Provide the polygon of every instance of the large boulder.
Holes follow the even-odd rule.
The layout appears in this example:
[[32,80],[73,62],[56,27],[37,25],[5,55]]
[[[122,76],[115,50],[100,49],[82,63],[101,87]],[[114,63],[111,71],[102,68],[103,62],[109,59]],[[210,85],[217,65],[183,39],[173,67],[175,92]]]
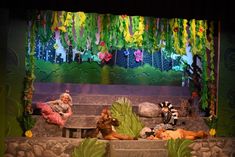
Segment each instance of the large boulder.
[[139,116],[152,118],[153,117],[158,117],[160,115],[161,109],[159,106],[153,103],[147,102],[142,102],[144,103],[140,103],[138,108],[138,112]]

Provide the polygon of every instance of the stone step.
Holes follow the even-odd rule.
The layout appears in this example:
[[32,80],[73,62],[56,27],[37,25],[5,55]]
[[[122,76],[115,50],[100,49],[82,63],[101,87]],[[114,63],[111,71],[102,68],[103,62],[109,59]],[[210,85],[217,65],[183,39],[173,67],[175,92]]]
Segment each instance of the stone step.
[[[101,112],[103,108],[107,107],[109,108],[112,106],[110,105],[95,105],[87,104],[85,105],[73,105],[72,108],[74,114],[83,115],[100,115]],[[134,111],[137,115],[138,113],[138,106],[132,106],[133,113]]]
[[[54,137],[35,137],[31,138],[21,137],[8,137],[4,139],[5,146],[4,157],[26,156],[29,157],[65,157],[72,156],[74,148],[78,148],[83,139],[72,138]],[[114,140],[116,141],[99,140],[97,141],[107,143],[107,153],[104,157],[167,157],[166,141],[158,140],[150,141],[152,140],[142,140],[130,141],[124,141]],[[233,137],[217,137],[213,138],[194,140],[192,145],[190,146],[192,149],[192,156],[204,157],[208,156],[231,157],[235,157],[235,152],[234,148],[235,138]],[[116,147],[121,145],[125,146],[129,145],[128,149],[121,147]],[[136,145],[139,146],[143,145],[141,149],[135,149]],[[158,146],[163,147],[165,148],[158,148]]]
[[140,139],[138,140],[129,140],[131,141],[125,140],[112,140],[110,141],[110,145],[111,145],[113,149],[118,149],[116,150],[121,149],[164,149],[166,148],[165,141],[161,140],[150,140]]
[[110,149],[110,157],[151,157],[155,156],[160,157],[167,157],[168,155],[168,153],[167,149],[116,149],[114,150]]
[[121,157],[134,157],[138,156],[150,157],[154,156],[163,157],[167,157],[166,141],[159,140],[155,140],[151,141],[143,139],[138,139],[140,140],[136,140],[126,141],[128,140],[120,141],[121,140],[110,141],[110,156]]
[[[146,96],[126,95],[101,95],[97,94],[99,95],[72,95],[73,103],[75,105],[85,104],[100,105],[111,105],[111,104],[119,99],[124,97],[130,100],[132,105],[137,105],[140,103],[144,102],[148,102],[157,104],[164,101],[168,101],[172,103],[174,106],[178,106],[181,104],[182,100],[186,100],[190,97],[184,96],[156,96],[158,95],[152,96]],[[48,93],[37,93],[39,94],[34,94],[33,99],[33,101],[34,103],[39,102],[44,102],[53,100],[58,99],[60,94]]]

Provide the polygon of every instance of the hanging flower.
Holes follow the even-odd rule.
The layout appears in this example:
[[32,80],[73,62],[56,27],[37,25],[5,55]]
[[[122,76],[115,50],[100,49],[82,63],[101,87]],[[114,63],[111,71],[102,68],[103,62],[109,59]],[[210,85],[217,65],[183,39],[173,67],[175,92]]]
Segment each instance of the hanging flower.
[[176,27],[172,30],[175,32],[178,32],[178,29],[180,28]]
[[200,33],[203,33],[204,30],[203,27],[200,27],[199,30]]
[[199,21],[199,26],[197,34],[200,38],[202,38],[204,31],[204,29],[202,25],[203,25],[203,22],[201,21]]
[[105,42],[103,41],[101,41],[100,44],[100,46],[105,46]]
[[25,130],[25,136],[31,138],[33,135],[31,130],[27,130],[26,132]]
[[104,61],[107,62],[112,58],[112,54],[108,52],[99,52],[98,55],[99,58],[103,63]]
[[110,60],[111,60],[112,56],[112,54],[107,52],[106,51],[104,60],[107,62]]
[[124,19],[127,15],[122,15],[120,16]]
[[46,20],[44,18],[41,22],[41,25],[44,26],[46,25]]
[[53,46],[55,50],[59,48],[58,44],[56,42]]
[[105,57],[105,53],[99,52],[98,51],[98,56],[100,60],[103,60]]
[[140,62],[143,61],[143,56],[141,51],[139,50],[138,50],[134,52],[134,54],[136,62]]

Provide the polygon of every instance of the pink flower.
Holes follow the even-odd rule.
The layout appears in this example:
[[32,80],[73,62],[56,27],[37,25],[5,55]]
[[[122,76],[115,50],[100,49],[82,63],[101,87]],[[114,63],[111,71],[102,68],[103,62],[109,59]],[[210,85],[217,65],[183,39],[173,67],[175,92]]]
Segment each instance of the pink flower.
[[99,59],[102,60],[105,58],[105,53],[99,52],[98,55]]
[[139,50],[138,50],[134,52],[134,54],[136,62],[144,61],[143,60],[142,52]]
[[112,54],[111,54],[108,52],[99,52],[98,55],[99,58],[103,63],[104,61],[107,62],[112,58]]

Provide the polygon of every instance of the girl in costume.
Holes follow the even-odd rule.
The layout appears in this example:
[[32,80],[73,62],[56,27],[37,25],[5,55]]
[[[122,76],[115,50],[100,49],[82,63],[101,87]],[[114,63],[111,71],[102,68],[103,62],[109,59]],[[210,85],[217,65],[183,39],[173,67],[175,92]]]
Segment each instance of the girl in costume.
[[46,119],[47,122],[50,123],[58,125],[61,127],[63,127],[68,118],[72,115],[72,98],[68,92],[66,92],[61,94],[59,99],[53,101],[49,101],[44,103],[39,103],[37,104],[37,108],[41,109],[41,113],[44,119]]

